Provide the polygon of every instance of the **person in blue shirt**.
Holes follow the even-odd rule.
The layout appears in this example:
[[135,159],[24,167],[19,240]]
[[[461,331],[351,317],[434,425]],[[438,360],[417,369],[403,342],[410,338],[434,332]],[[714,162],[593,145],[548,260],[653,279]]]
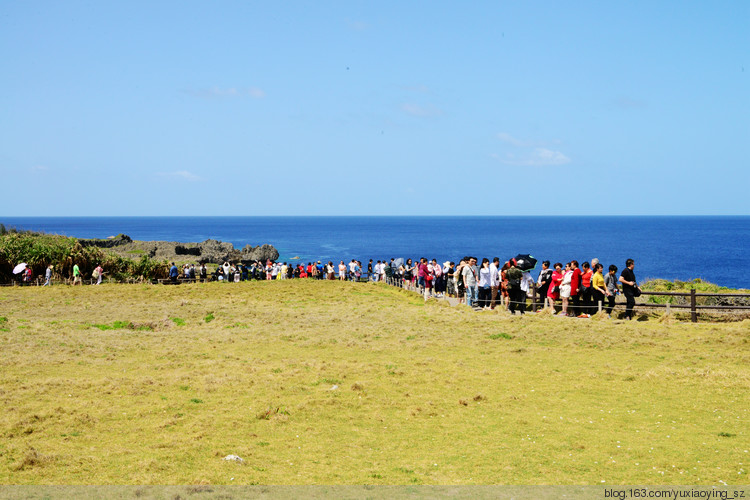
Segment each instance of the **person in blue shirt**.
[[172,283],[172,284],[176,284],[179,273],[179,271],[177,267],[174,262],[172,262],[169,274],[170,279]]

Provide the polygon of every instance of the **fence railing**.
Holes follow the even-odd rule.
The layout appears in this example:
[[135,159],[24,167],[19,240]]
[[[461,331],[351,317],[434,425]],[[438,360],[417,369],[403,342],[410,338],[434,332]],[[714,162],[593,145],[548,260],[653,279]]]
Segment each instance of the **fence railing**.
[[[750,294],[740,294],[734,293],[726,294],[697,292],[694,288],[687,292],[673,292],[641,291],[641,297],[652,296],[667,296],[689,298],[689,304],[656,303],[636,301],[636,307],[659,308],[664,308],[667,314],[671,313],[671,309],[686,309],[690,311],[691,322],[698,322],[699,311],[704,310],[743,311],[750,311],[750,305],[706,305],[704,304],[700,305],[696,302],[698,297],[722,298],[738,298],[747,299],[750,303]],[[538,290],[535,285],[533,292],[532,302],[531,306],[533,311],[538,310],[539,306],[544,307],[544,302],[537,301],[538,298],[544,299],[537,295]],[[596,306],[600,312],[604,307],[600,300]],[[623,306],[627,303],[619,302],[615,302],[615,306]]]
[[[689,304],[659,303],[636,301],[636,307],[655,308],[663,308],[668,315],[672,309],[689,310],[691,322],[697,322],[701,311],[713,310],[718,311],[750,311],[750,305],[703,304],[698,304],[698,297],[726,299],[736,298],[745,299],[750,303],[750,294],[731,293],[725,294],[697,292],[694,288],[687,292],[671,292],[643,291],[640,297],[655,296],[662,296],[677,297],[689,299]],[[535,285],[529,295],[530,303],[526,301],[520,305],[530,306],[531,310],[535,312],[541,308],[545,307],[544,298],[538,295],[538,290]],[[15,282],[1,284],[0,286],[42,286],[45,280],[41,277],[36,277],[32,282],[22,283]],[[144,280],[129,280],[124,283],[150,283],[167,284],[171,283],[171,278],[164,279]],[[206,279],[178,277],[178,283],[209,282],[214,278],[209,275]],[[396,286],[403,286],[402,280],[395,278],[387,278],[386,283]],[[370,281],[370,276],[366,271],[356,281],[364,282]],[[55,279],[55,283],[72,284],[73,279]],[[122,283],[124,282],[105,277],[102,283]],[[82,283],[90,285],[96,283],[97,279],[84,279]],[[602,302],[592,304],[600,311],[606,307]],[[615,302],[615,306],[625,306],[625,302]]]

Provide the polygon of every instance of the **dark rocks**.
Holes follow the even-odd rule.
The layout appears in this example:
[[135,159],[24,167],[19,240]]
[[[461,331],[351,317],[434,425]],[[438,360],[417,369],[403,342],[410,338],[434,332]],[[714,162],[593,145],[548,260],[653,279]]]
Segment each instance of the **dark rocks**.
[[132,239],[128,236],[123,234],[119,234],[119,235],[105,239],[80,239],[78,240],[81,245],[85,247],[92,246],[102,248],[111,248],[132,243]]
[[200,256],[202,252],[200,247],[187,247],[183,245],[175,245],[175,253],[178,255],[185,255]]

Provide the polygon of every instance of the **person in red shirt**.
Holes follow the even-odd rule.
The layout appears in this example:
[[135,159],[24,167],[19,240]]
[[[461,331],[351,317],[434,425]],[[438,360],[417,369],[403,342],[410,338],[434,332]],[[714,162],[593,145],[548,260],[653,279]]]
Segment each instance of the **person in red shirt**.
[[571,289],[570,294],[571,312],[573,316],[581,315],[580,302],[580,290],[582,273],[576,260],[571,260],[571,266],[573,273],[571,280]]
[[591,286],[591,281],[594,274],[589,263],[585,261],[582,266],[581,285],[579,294],[582,302],[582,309],[581,313],[587,317],[595,313],[597,311],[592,311],[592,296],[593,290]]
[[550,280],[550,284],[548,288],[547,295],[547,306],[553,309],[554,313],[555,301],[560,298],[560,286],[562,282],[563,278],[562,267],[562,263],[554,263],[554,270],[551,276]]

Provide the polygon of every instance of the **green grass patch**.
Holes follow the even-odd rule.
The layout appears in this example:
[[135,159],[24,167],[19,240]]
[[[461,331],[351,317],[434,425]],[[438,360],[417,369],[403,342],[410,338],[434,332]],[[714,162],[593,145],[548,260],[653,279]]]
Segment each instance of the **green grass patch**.
[[489,338],[494,340],[503,339],[511,339],[514,337],[504,332],[500,332],[502,333],[491,334],[490,333]]
[[173,323],[178,326],[184,326],[186,325],[186,321],[184,319],[177,317],[173,317],[171,318],[170,318]]

